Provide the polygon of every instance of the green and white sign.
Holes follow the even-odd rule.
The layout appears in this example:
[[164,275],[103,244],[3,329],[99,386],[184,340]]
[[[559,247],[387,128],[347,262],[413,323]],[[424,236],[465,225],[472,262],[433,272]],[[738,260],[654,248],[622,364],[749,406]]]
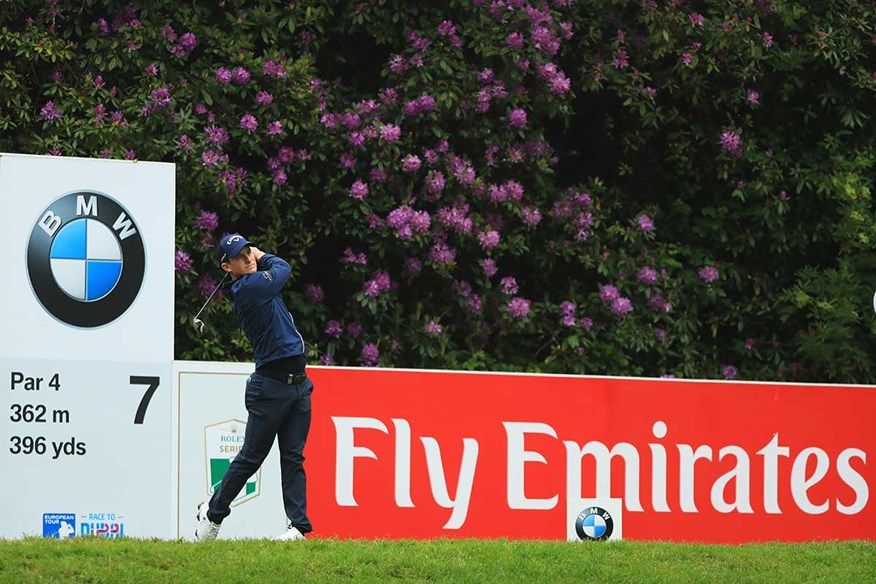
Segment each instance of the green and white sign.
[[[236,419],[231,419],[204,427],[207,468],[208,492],[212,496],[218,487],[226,471],[243,446],[246,427],[246,422]],[[256,497],[260,494],[260,479],[261,471],[259,470],[249,479],[239,494],[232,502],[232,506],[241,504]]]

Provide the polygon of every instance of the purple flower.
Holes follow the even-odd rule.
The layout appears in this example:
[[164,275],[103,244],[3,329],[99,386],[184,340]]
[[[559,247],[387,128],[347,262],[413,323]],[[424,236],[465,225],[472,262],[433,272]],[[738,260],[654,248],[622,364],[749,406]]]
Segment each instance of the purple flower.
[[541,213],[538,208],[530,206],[526,206],[521,209],[521,215],[523,220],[526,225],[531,227],[536,225],[540,222],[542,218]]
[[521,200],[524,193],[524,187],[512,179],[503,184],[505,193],[508,199],[516,202]]
[[202,296],[208,296],[212,293],[216,286],[216,280],[210,276],[205,274],[200,277],[197,282],[197,288],[199,292]]
[[378,363],[380,353],[376,344],[372,343],[366,343],[361,350],[360,358],[363,365],[367,367],[372,367],[377,365]]
[[518,285],[516,279],[511,276],[500,279],[500,287],[502,292],[507,295],[512,295],[518,293]]
[[330,366],[334,364],[334,358],[332,354],[324,354],[320,355],[318,361],[320,365],[326,366]]
[[246,68],[242,67],[235,67],[231,74],[231,80],[236,84],[240,85],[244,85],[249,82],[251,77],[249,72]]
[[363,291],[365,295],[371,298],[375,298],[385,292],[389,291],[392,285],[392,284],[389,274],[384,270],[376,270],[372,275],[371,279],[365,282]]
[[273,121],[268,124],[267,131],[269,135],[279,135],[283,133],[283,129],[281,121]]
[[599,298],[604,302],[612,302],[618,298],[619,294],[618,290],[615,286],[611,285],[601,285],[599,291]]
[[330,320],[326,325],[324,332],[329,336],[338,340],[343,332],[342,324],[336,320]]
[[746,99],[749,104],[753,105],[757,105],[759,102],[759,92],[752,90],[748,90],[746,94]]
[[170,104],[171,100],[170,98],[169,91],[166,87],[158,87],[151,92],[150,97],[154,104],[158,107],[164,107]]
[[654,331],[655,336],[660,343],[665,342],[667,334],[665,330],[662,328],[658,327],[654,327],[653,331]]
[[362,334],[363,330],[363,326],[359,323],[354,321],[349,323],[346,328],[347,332],[352,338],[356,339]]
[[652,309],[658,312],[663,312],[667,313],[671,311],[671,306],[660,293],[655,293],[648,297],[648,306]]
[[349,190],[349,196],[357,200],[362,201],[369,195],[369,188],[367,184],[360,180],[356,180],[352,185]]
[[493,249],[499,244],[500,238],[498,231],[491,230],[489,231],[480,232],[477,237],[482,249],[487,250]]
[[414,155],[408,155],[403,159],[402,170],[407,173],[412,173],[418,171],[421,165],[421,162],[418,156]]
[[180,57],[184,57],[193,51],[197,44],[197,38],[195,34],[190,32],[187,32],[180,36],[179,41],[176,46],[172,50],[173,54]]
[[190,270],[192,266],[192,262],[191,258],[189,254],[183,251],[178,250],[175,254],[175,271],[180,274],[185,274]]
[[590,331],[591,330],[593,326],[593,322],[591,318],[586,316],[583,316],[580,321],[581,325],[586,331]]
[[260,91],[256,94],[255,99],[256,103],[260,105],[268,105],[272,103],[274,98],[269,92],[264,91]]
[[404,263],[404,270],[406,274],[409,278],[413,278],[417,276],[422,270],[422,262],[417,258],[407,258]]
[[640,215],[636,217],[636,222],[638,231],[645,233],[650,233],[655,230],[655,226],[652,218],[646,215]]
[[698,270],[698,275],[701,280],[706,283],[711,283],[717,280],[720,274],[718,268],[711,266],[706,266]]
[[624,49],[618,49],[616,56],[612,64],[614,68],[621,69],[627,67],[629,63],[629,57],[628,52]]
[[286,184],[288,177],[286,173],[282,170],[277,170],[272,174],[273,182],[279,186]]
[[446,228],[459,234],[466,234],[471,232],[473,225],[473,221],[468,215],[469,208],[467,204],[458,201],[451,207],[444,207],[439,210],[438,215],[438,221]]
[[257,119],[251,114],[246,114],[241,117],[239,125],[243,129],[250,133],[255,131],[257,129],[258,125]]
[[220,147],[229,141],[230,137],[225,129],[214,125],[209,125],[204,130],[207,136],[207,141],[219,147]]
[[210,211],[202,210],[199,216],[195,220],[195,226],[201,230],[211,232],[215,230],[218,226],[218,214]]
[[428,174],[426,180],[426,187],[429,193],[438,194],[442,192],[445,186],[445,177],[440,171],[432,170]]
[[349,247],[344,250],[344,255],[342,259],[343,263],[348,264],[367,265],[367,257],[365,253],[356,253]]
[[224,67],[220,67],[216,72],[215,76],[217,80],[220,84],[225,85],[231,82],[232,78],[232,73],[228,69]]
[[637,280],[641,283],[647,285],[654,285],[657,281],[657,273],[655,269],[649,266],[645,266],[640,269],[637,274]]
[[696,13],[690,13],[688,16],[692,26],[698,27],[702,27],[704,24],[704,18],[702,14]]
[[771,34],[768,32],[764,32],[762,38],[764,46],[768,48],[772,46],[773,42],[773,38]]
[[415,31],[410,31],[407,36],[408,41],[410,42],[415,49],[422,52],[428,50],[431,43],[431,41],[417,32]]
[[188,152],[192,149],[193,145],[192,146],[191,140],[187,135],[183,135],[179,137],[178,143],[178,148],[186,152]]
[[515,128],[521,129],[526,126],[527,122],[527,114],[525,110],[518,108],[511,111],[508,118],[509,122],[509,125]]
[[398,75],[404,73],[407,68],[407,65],[405,59],[402,55],[395,55],[390,58],[389,64],[389,68],[391,72]]
[[41,117],[46,121],[52,121],[60,118],[62,112],[56,105],[53,101],[49,101],[41,108],[40,113]]
[[509,48],[516,50],[522,49],[524,44],[524,39],[523,35],[518,32],[512,32],[507,36],[506,41]]
[[100,103],[93,108],[93,112],[95,116],[94,121],[95,125],[101,125],[106,117],[106,108],[104,104]]
[[434,320],[430,320],[424,327],[425,332],[432,336],[440,336],[443,330],[442,326]]
[[209,167],[228,162],[228,155],[216,150],[206,150],[202,155],[202,162],[205,167]]
[[508,312],[511,317],[520,320],[526,317],[530,311],[531,301],[521,297],[514,297],[508,302],[507,307]]
[[568,327],[574,327],[576,324],[576,305],[570,301],[562,302],[559,307],[562,325]]
[[380,127],[380,136],[382,140],[388,143],[394,143],[398,141],[401,135],[401,129],[398,125],[390,124],[385,124]]
[[625,297],[620,296],[611,301],[611,310],[615,315],[623,317],[633,311],[633,307],[631,301]]
[[722,369],[722,374],[725,380],[732,380],[737,378],[738,372],[736,367],[732,365],[725,365]]
[[340,164],[343,168],[347,169],[351,169],[355,167],[357,160],[355,156],[349,153],[343,153],[340,158]]
[[427,94],[425,94],[416,99],[408,102],[404,105],[404,113],[408,116],[413,116],[433,111],[437,108],[437,103],[433,97]]
[[356,148],[361,148],[364,146],[366,138],[363,132],[355,131],[348,134],[348,143],[352,146]]
[[432,262],[438,265],[444,265],[452,263],[455,259],[455,250],[442,241],[437,241],[432,246],[429,253],[429,257]]
[[480,264],[483,270],[486,277],[491,278],[497,273],[498,269],[496,263],[497,262],[493,259],[488,258],[481,260]]
[[263,74],[267,76],[272,77],[284,78],[287,74],[285,69],[282,64],[280,64],[273,60],[267,60],[263,66]]
[[123,158],[127,160],[135,160],[136,158],[136,152],[132,149],[127,149],[123,154]]
[[308,284],[305,288],[305,297],[307,301],[313,304],[317,304],[321,303],[324,299],[324,292],[321,286],[317,284]]
[[686,66],[690,66],[693,60],[693,56],[690,52],[686,52],[682,54],[682,63]]
[[739,156],[742,152],[741,147],[741,137],[738,133],[730,131],[726,131],[721,134],[720,141],[720,145],[726,150],[735,156]]
[[437,32],[442,36],[448,36],[455,35],[456,31],[455,27],[452,22],[448,20],[444,20],[438,27]]

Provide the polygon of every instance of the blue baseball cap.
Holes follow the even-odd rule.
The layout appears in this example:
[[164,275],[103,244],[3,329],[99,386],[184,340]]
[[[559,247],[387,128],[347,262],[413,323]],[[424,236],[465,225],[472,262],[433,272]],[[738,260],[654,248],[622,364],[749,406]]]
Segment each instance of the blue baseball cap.
[[251,242],[241,235],[237,233],[233,233],[223,237],[216,249],[217,257],[221,263],[238,256],[246,246],[251,245]]

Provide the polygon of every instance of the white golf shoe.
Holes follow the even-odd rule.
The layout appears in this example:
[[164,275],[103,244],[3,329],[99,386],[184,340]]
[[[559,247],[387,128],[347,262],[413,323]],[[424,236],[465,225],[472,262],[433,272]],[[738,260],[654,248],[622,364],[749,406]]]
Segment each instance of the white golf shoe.
[[198,524],[194,536],[197,542],[216,540],[221,525],[211,522],[207,516],[208,502],[203,502],[198,505],[196,517]]
[[304,534],[300,532],[297,528],[292,526],[290,521],[287,518],[287,528],[285,532],[278,536],[272,539],[276,541],[288,541],[305,540],[306,538]]

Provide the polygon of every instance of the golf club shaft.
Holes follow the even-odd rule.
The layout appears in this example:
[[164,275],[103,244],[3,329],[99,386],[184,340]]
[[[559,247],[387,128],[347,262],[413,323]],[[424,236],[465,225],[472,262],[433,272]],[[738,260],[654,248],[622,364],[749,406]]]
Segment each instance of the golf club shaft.
[[226,272],[221,279],[203,305],[193,319],[198,319],[200,315],[213,297],[220,288],[224,282],[226,277],[228,276],[228,272]]

